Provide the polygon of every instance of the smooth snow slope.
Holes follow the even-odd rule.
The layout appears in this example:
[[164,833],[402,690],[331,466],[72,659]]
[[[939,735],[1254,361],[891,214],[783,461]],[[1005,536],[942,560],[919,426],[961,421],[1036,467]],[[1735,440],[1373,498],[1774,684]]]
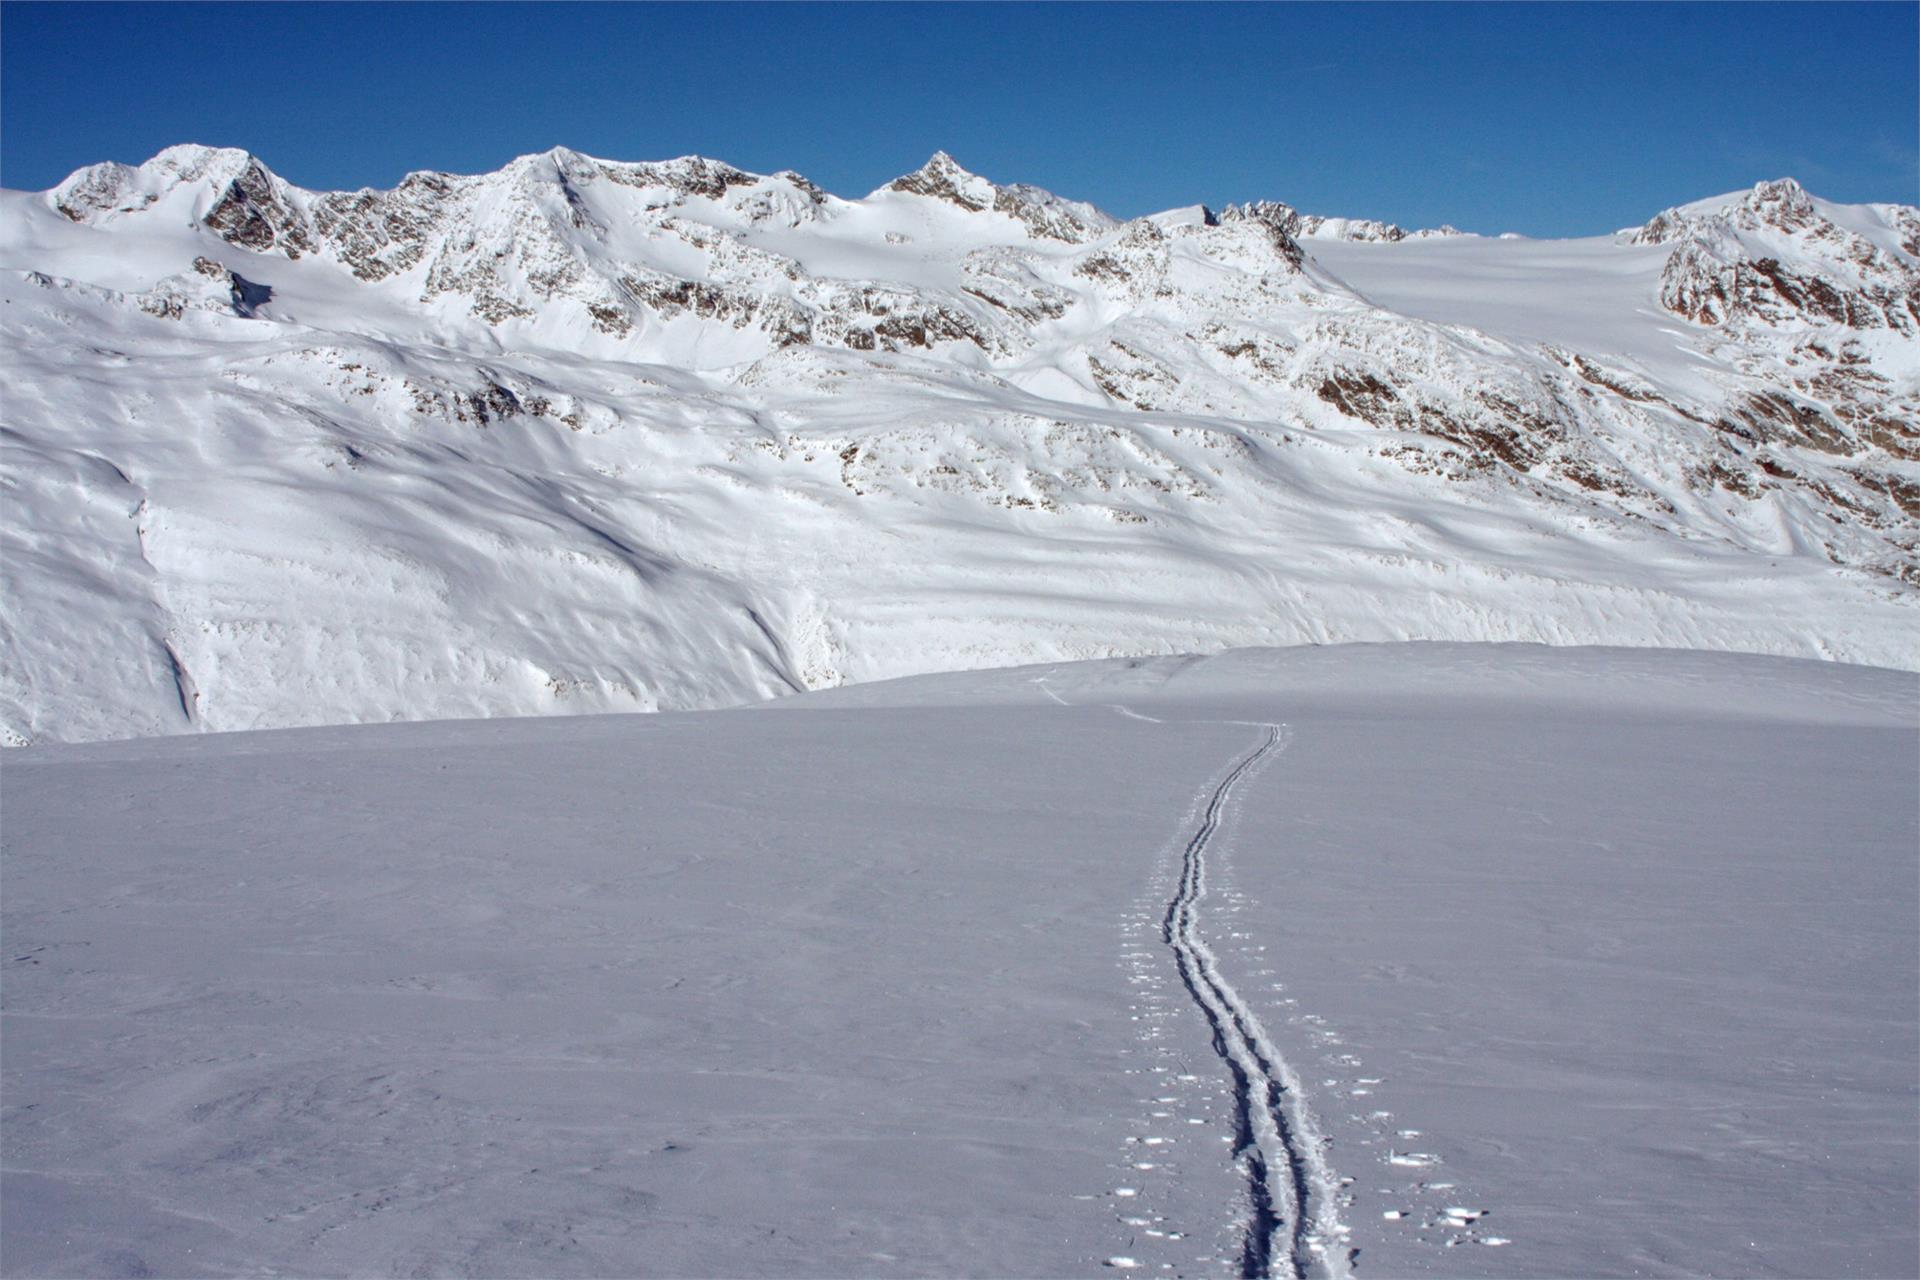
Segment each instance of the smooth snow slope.
[[1621,246],[1611,237],[1562,241],[1506,240],[1459,236],[1386,244],[1339,241],[1313,244],[1315,258],[1371,302],[1399,314],[1438,324],[1470,327],[1524,347],[1540,341],[1624,362],[1675,385],[1710,386],[1711,360],[1677,340],[1675,318],[1660,312],[1656,302],[1658,281],[1668,253],[1659,246]]
[[[1265,651],[929,677],[718,713],[285,731],[16,751],[4,757],[4,1270],[8,1275],[357,1274],[740,1275],[1242,1273],[1261,1184],[1278,1212],[1260,1268],[1273,1275],[1908,1275],[1917,1249],[1920,679],[1916,676],[1744,655],[1423,644]],[[1235,1069],[1216,1051],[1207,1011],[1231,1017]]]

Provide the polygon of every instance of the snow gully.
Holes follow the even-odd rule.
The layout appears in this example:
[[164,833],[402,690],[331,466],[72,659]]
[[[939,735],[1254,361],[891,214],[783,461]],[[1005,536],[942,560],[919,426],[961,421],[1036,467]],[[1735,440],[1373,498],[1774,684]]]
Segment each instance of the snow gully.
[[1251,1210],[1241,1257],[1241,1274],[1251,1280],[1273,1277],[1346,1276],[1350,1270],[1346,1227],[1338,1220],[1337,1183],[1324,1161],[1324,1142],[1303,1103],[1298,1080],[1241,996],[1220,972],[1218,961],[1200,935],[1200,907],[1206,896],[1206,852],[1221,823],[1233,787],[1265,759],[1286,748],[1286,726],[1268,724],[1263,742],[1235,765],[1209,796],[1200,822],[1183,849],[1178,884],[1162,924],[1162,937],[1174,956],[1183,985],[1210,1025],[1214,1048],[1234,1080],[1235,1157],[1246,1178]]

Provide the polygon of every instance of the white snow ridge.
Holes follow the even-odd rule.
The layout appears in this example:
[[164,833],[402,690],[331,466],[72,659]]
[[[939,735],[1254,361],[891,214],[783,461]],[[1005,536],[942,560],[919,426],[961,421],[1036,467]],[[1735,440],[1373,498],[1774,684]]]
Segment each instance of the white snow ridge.
[[946,154],[857,201],[699,157],[628,165],[557,149],[478,177],[419,172],[390,191],[302,191],[244,152],[185,146],[0,200],[0,867],[0,1275],[1093,1276],[1905,1275],[1920,1248],[1920,209],[1826,203],[1788,180],[1674,208],[1612,237],[1553,243],[1304,213],[1276,200],[1120,221],[1087,204],[972,174]]

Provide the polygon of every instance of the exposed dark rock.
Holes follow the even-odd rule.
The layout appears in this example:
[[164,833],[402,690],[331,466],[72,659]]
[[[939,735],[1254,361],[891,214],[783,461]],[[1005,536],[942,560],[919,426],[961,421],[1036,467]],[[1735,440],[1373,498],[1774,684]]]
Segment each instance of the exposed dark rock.
[[297,259],[314,245],[303,214],[283,197],[279,182],[256,159],[248,157],[242,170],[227,185],[203,219],[205,225],[236,246],[264,253],[277,249],[291,259]]

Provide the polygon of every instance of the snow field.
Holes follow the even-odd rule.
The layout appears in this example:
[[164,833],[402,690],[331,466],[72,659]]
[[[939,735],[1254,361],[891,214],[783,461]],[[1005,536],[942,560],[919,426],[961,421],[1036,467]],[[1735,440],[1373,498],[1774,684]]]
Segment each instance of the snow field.
[[[4,757],[6,1230],[0,1260],[8,1274],[459,1272],[491,1274],[1242,1274],[1254,1211],[1233,1063],[1257,1049],[1310,1190],[1303,1234],[1281,1200],[1270,1274],[1900,1274],[1914,1253],[1920,925],[1913,780],[1920,765],[1920,683],[1912,674],[1736,655],[1462,645],[1374,645],[1031,668],[861,686],[724,713],[299,730],[20,750]],[[1180,973],[1203,949],[1241,1040],[1221,1037]],[[1286,744],[1240,767],[1280,723]]]

